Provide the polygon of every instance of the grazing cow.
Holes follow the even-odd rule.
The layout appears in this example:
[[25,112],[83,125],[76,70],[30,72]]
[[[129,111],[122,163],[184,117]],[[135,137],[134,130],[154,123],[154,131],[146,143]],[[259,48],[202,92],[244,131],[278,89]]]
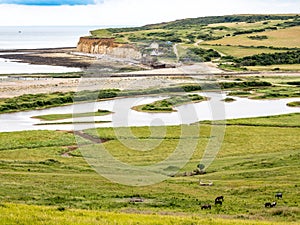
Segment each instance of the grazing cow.
[[219,201],[215,201],[215,205],[218,205],[222,206],[222,201],[218,200]]
[[273,203],[268,202],[266,203],[265,204],[266,209],[267,207],[272,208],[276,206],[278,204],[275,202],[271,202]]
[[268,202],[266,203],[265,204],[266,209],[267,207],[271,207],[271,203],[270,202]]
[[281,198],[282,199],[283,194],[282,193],[278,193],[274,196],[278,199]]
[[275,207],[277,204],[278,203],[275,202],[271,203],[271,208]]
[[201,210],[206,209],[211,209],[211,205],[209,204],[205,205],[204,204],[201,208]]
[[215,202],[218,201],[224,201],[224,197],[222,196],[220,196],[216,198],[215,201]]

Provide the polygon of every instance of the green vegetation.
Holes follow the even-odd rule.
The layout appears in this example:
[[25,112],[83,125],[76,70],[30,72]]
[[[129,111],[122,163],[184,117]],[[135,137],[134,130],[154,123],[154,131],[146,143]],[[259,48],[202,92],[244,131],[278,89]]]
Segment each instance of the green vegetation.
[[[264,118],[243,119],[256,126],[233,125],[227,126],[225,137],[218,155],[210,167],[206,169],[206,174],[192,177],[173,177],[161,183],[144,187],[131,187],[113,183],[103,178],[92,169],[81,156],[81,151],[75,147],[76,143],[72,133],[53,131],[33,131],[6,133],[0,133],[0,167],[1,171],[0,182],[0,223],[9,224],[20,221],[24,224],[41,223],[46,220],[50,223],[96,223],[104,221],[109,224],[118,221],[126,224],[128,220],[133,221],[157,224],[191,222],[202,224],[206,222],[220,224],[290,224],[299,222],[299,199],[294,197],[299,195],[299,153],[300,145],[298,138],[300,134],[299,123],[299,113],[287,116]],[[137,165],[151,164],[166,158],[176,147],[180,138],[182,130],[180,126],[166,127],[166,135],[162,137],[149,135],[165,127],[142,127],[130,128],[131,132],[126,128],[97,128],[97,136],[108,141],[102,144],[114,157],[126,163]],[[181,172],[188,171],[196,168],[211,137],[211,129],[217,125],[203,124],[197,137],[198,145],[191,159]],[[151,151],[135,151],[122,143],[126,140],[132,144],[139,142],[144,146],[154,141],[161,143]],[[264,207],[264,203],[268,201],[274,201],[276,192],[283,192],[283,200],[279,199],[275,208],[269,209]],[[222,207],[213,206],[214,198],[222,194],[226,198]],[[214,181],[214,185],[209,187],[199,187],[199,179]],[[141,203],[130,203],[131,197],[140,197],[145,200]],[[213,205],[211,210],[200,210],[201,205],[209,203]],[[131,213],[138,212],[142,214],[152,213],[150,215],[119,214],[120,212]],[[89,141],[81,138],[80,142],[85,144],[82,148],[88,147]],[[162,216],[153,214],[172,214],[176,217]],[[85,132],[95,135],[94,131],[90,130]],[[97,148],[97,143],[89,146]],[[63,156],[67,151],[70,157]],[[188,129],[194,126],[184,126]],[[132,138],[131,131],[136,137]]]
[[59,122],[45,123],[41,123],[35,124],[35,126],[50,125],[65,125],[80,124],[92,124],[107,123],[112,121],[95,121],[89,120],[91,121],[77,121],[63,122]]
[[258,126],[277,127],[296,127],[300,128],[300,113],[293,113],[295,114],[290,114],[274,116],[270,116],[253,118],[239,119],[227,120],[226,123],[228,125],[250,126]]
[[[246,97],[266,99],[269,98],[282,98],[299,97],[300,93],[297,86],[297,83],[290,84],[284,83],[277,79],[269,80],[267,78],[251,77],[244,78],[243,79],[239,78],[238,80],[234,79],[221,79],[221,82],[214,81],[210,82],[205,82],[194,84],[192,83],[169,87],[137,90],[126,90],[110,89],[98,91],[82,91],[77,93],[71,92],[62,93],[58,92],[49,94],[34,94],[24,95],[8,99],[0,99],[0,113],[14,112],[52,107],[70,104],[73,104],[73,99],[77,102],[92,101],[110,99],[108,98],[135,96],[142,95],[156,95],[161,94],[168,95],[174,93],[186,93],[198,91],[216,90],[225,89],[234,91],[230,95],[242,96]],[[72,118],[71,114],[67,115],[45,115],[39,118],[41,119],[52,120]],[[294,76],[292,81],[290,78],[289,82],[299,82],[297,77]],[[110,113],[105,111],[95,115],[104,115]],[[86,116],[85,114],[78,116]]]
[[71,103],[73,102],[73,98],[72,93],[61,93],[55,92],[57,93],[45,94],[28,94],[12,98],[6,99],[1,99],[0,102],[0,113],[7,112],[22,111],[26,110],[42,108],[58,106],[65,104]]
[[226,71],[233,71],[238,72],[245,71],[248,69],[240,67],[239,67],[234,64],[226,64],[228,63],[224,64],[222,63],[217,66],[221,69],[225,70]]
[[294,101],[296,102],[291,102],[287,104],[288,106],[293,107],[300,107],[300,101]]
[[208,49],[208,50],[200,48],[192,47],[194,48],[187,48],[185,54],[181,55],[180,59],[183,61],[187,61],[202,62],[206,62],[210,61],[214,58],[219,58],[221,55],[217,52],[212,49]]
[[[135,90],[127,90],[121,91],[118,89],[106,89],[98,91],[81,91],[76,93],[72,92],[58,92],[47,94],[30,94],[22,95],[17,97],[5,99],[0,99],[0,113],[4,113],[46,108],[64,105],[71,104],[74,102],[79,102],[101,100],[118,97],[123,97],[139,95],[145,95],[167,93],[176,92],[182,93],[187,92],[198,91],[202,90],[200,85],[186,84],[188,85],[182,85],[171,87],[157,89]],[[62,118],[62,114],[58,116],[54,115],[54,118]],[[50,117],[53,115],[48,116],[47,114],[46,118]],[[68,116],[70,119],[70,115],[65,115]],[[212,87],[216,87],[213,84]]]
[[278,64],[300,64],[300,50],[296,50],[298,51],[289,51],[285,53],[280,53],[282,52],[270,54],[265,54],[265,53],[257,55],[249,56],[239,59],[235,60],[238,65],[243,66],[251,66],[262,65],[262,66]]
[[255,36],[249,36],[247,37],[253,40],[264,40],[269,38],[265,35],[257,35]]
[[223,100],[225,102],[232,102],[237,101],[235,99],[228,97]]
[[97,112],[93,112],[72,114],[56,114],[42,115],[34,117],[31,117],[37,119],[49,121],[59,120],[75,118],[85,117],[102,116],[110,114],[111,112],[107,110],[98,110]]
[[220,85],[223,89],[235,88],[239,88],[256,87],[267,87],[272,86],[272,84],[268,82],[264,81],[257,81],[254,80],[250,81],[234,82],[221,82]]
[[[171,62],[177,62],[177,57],[174,55],[173,48],[176,43],[177,49],[182,49],[179,53],[179,59],[183,62],[188,62],[211,61],[222,56],[245,57],[264,53],[269,54],[279,52],[284,52],[281,54],[290,54],[285,51],[294,50],[299,50],[300,44],[298,36],[300,31],[300,20],[298,15],[233,15],[228,16],[204,17],[180,20],[157,24],[153,24],[140,27],[103,29],[91,31],[92,37],[107,38],[115,38],[118,42],[134,44],[145,55],[163,61],[167,59]],[[153,50],[152,43],[158,44],[158,49],[155,48],[158,53],[159,57],[151,56]],[[227,69],[237,70],[234,67],[230,68],[227,65]]]
[[98,100],[112,98],[117,97],[119,90],[115,89],[105,89],[107,90],[93,91],[81,91],[77,93],[73,92],[65,92],[67,93],[58,92],[46,94],[27,94],[12,98],[4,99],[0,99],[0,113],[12,112],[46,108],[64,105],[71,104],[75,101],[77,102],[93,100]]
[[255,55],[264,53],[268,53],[283,52],[289,49],[284,49],[264,47],[257,47],[241,46],[221,45],[207,45],[201,44],[201,47],[204,48],[211,48],[219,52],[224,55],[226,56],[224,57],[223,55],[222,59],[234,59],[234,57],[240,58],[243,57]]
[[281,98],[288,98],[299,97],[300,95],[299,88],[295,87],[274,87],[270,88],[265,88],[255,90],[255,94],[254,92],[252,98],[260,99],[264,99]]
[[261,66],[248,66],[243,68],[246,68],[247,70],[256,71],[300,71],[300,64],[275,64],[277,65]]
[[133,107],[134,110],[146,112],[170,112],[175,111],[173,107],[185,104],[186,104],[199,102],[204,100],[207,99],[197,94],[191,94],[189,95],[177,96],[173,96],[169,98],[163,100],[157,101],[151,104],[141,105]]
[[249,34],[243,34],[235,36],[230,37],[226,37],[218,40],[208,41],[203,42],[203,44],[217,45],[223,45],[246,46],[254,46],[258,47],[261,46],[283,48],[299,48],[300,44],[300,41],[296,38],[299,36],[300,30],[300,26],[296,26],[296,27],[265,31],[263,32],[254,33],[250,36],[260,35],[258,36],[267,36],[268,38],[269,39],[259,40],[253,40],[248,38]]
[[[84,210],[66,209],[61,207],[57,208],[53,207],[30,206],[19,204],[2,204],[0,210],[0,224],[6,225],[9,224],[14,225],[19,224],[28,225],[37,224],[35,225],[44,224],[46,220],[48,225],[55,225],[59,224],[64,225],[82,225],[101,224],[112,225],[116,224],[121,225],[136,224],[159,225],[175,225],[190,224],[199,225],[203,224],[218,225],[287,225],[283,222],[277,222],[261,221],[257,220],[247,221],[240,219],[233,219],[235,220],[216,218],[205,218],[194,215],[195,216],[187,215],[156,215],[158,214],[146,215],[136,214],[130,213],[130,214],[111,212],[101,212],[93,210]],[[292,224],[296,223],[287,223]]]
[[241,96],[239,97],[247,96],[251,95],[251,92],[247,91],[233,91],[229,93],[228,92],[228,96]]

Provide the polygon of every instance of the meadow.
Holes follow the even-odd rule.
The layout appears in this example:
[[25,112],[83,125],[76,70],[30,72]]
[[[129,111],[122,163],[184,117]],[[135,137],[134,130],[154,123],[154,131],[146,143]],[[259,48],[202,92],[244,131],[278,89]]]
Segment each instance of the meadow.
[[249,66],[245,67],[246,69],[250,71],[280,71],[300,71],[300,64],[276,64],[278,65],[262,66]]
[[283,29],[268,31],[256,33],[251,34],[251,36],[256,35],[264,35],[268,37],[268,39],[264,40],[253,40],[249,38],[248,39],[249,34],[245,34],[236,36],[223,38],[224,39],[203,42],[203,43],[217,45],[215,44],[227,45],[240,46],[238,45],[245,46],[266,46],[281,47],[296,48],[300,46],[300,41],[298,37],[299,37],[300,33],[300,27],[298,27],[300,26]]
[[[242,121],[229,121],[224,138],[217,157],[202,176],[176,176],[154,185],[142,187],[133,187],[114,183],[102,177],[91,168],[82,156],[85,147],[97,148],[97,144],[79,136],[75,139],[73,133],[61,131],[33,131],[6,133],[0,133],[0,167],[1,171],[0,182],[0,224],[17,224],[20,220],[24,224],[41,224],[50,219],[53,223],[70,224],[76,220],[78,224],[134,224],[138,223],[152,224],[295,224],[300,220],[299,197],[300,173],[299,167],[300,143],[299,114],[274,117],[246,119]],[[160,127],[155,128],[143,127],[130,128],[131,133],[125,128],[114,129],[105,128],[84,131],[89,134],[109,141],[100,144],[116,158],[128,164],[139,165],[151,164],[160,161],[170,154],[178,144],[183,127],[179,126],[166,127],[166,136],[156,136],[151,133],[159,132]],[[211,131],[216,125],[201,123],[199,133],[195,136],[198,144],[190,160],[180,172],[189,172],[196,168],[208,143],[212,138]],[[143,152],[134,150],[128,146],[139,142],[142,147],[153,142],[161,143],[150,151]],[[225,199],[221,208],[213,205],[215,197],[223,194]],[[277,207],[269,209],[264,207],[264,202],[277,200]],[[199,186],[199,180],[213,181],[214,185],[209,187]],[[130,203],[131,197],[141,197],[145,201],[140,203]],[[212,204],[212,210],[200,210],[202,204]],[[276,192],[283,192],[283,199],[275,200]],[[199,124],[184,127],[191,130]],[[78,140],[81,147],[76,150]]]
[[211,45],[201,44],[201,48],[210,48],[215,50],[219,52],[224,55],[229,55],[235,57],[239,57],[237,58],[248,56],[265,53],[273,53],[278,52],[282,52],[285,50],[272,49],[265,47],[266,48],[261,48],[244,46],[240,46],[222,45]]

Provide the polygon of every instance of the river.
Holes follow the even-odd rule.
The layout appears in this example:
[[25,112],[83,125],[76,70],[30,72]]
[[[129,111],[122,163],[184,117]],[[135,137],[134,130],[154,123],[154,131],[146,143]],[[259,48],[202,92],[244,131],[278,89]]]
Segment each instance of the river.
[[[197,103],[184,105],[176,107],[177,111],[169,113],[150,113],[138,112],[131,109],[133,106],[150,103],[154,101],[166,98],[166,96],[152,97],[136,97],[116,99],[107,101],[103,101],[91,103],[84,103],[33,111],[4,114],[0,114],[0,132],[6,132],[30,130],[79,130],[97,127],[121,127],[144,126],[178,125],[183,124],[190,124],[198,121],[209,120],[217,120],[254,117],[276,115],[300,112],[300,107],[296,108],[288,107],[286,104],[293,101],[299,101],[299,98],[268,100],[253,100],[245,98],[233,97],[236,101],[228,103],[222,101],[226,96],[225,94],[211,93],[198,93],[211,98],[207,101]],[[36,125],[44,121],[30,117],[49,114],[59,114],[89,112],[97,111],[99,109],[112,111],[113,113],[105,116],[85,118],[79,118],[74,121],[92,121],[87,124],[63,125]],[[106,123],[93,123],[94,120],[98,121],[109,121]],[[72,119],[61,120],[58,122],[70,122]]]

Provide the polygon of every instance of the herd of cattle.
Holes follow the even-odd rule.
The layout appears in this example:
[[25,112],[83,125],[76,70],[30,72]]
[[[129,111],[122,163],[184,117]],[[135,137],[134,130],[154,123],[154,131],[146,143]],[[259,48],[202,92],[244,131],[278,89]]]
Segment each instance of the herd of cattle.
[[[215,200],[215,205],[222,206],[224,199],[224,197],[222,196],[218,196]],[[277,202],[275,201],[273,202],[266,202],[265,205],[266,208],[272,208],[276,206],[277,204]],[[204,204],[206,205],[202,205],[201,208],[203,210],[207,209],[211,209],[212,207],[212,205],[210,204]],[[275,198],[280,199],[282,199],[283,194],[281,193],[277,193],[275,196]]]

